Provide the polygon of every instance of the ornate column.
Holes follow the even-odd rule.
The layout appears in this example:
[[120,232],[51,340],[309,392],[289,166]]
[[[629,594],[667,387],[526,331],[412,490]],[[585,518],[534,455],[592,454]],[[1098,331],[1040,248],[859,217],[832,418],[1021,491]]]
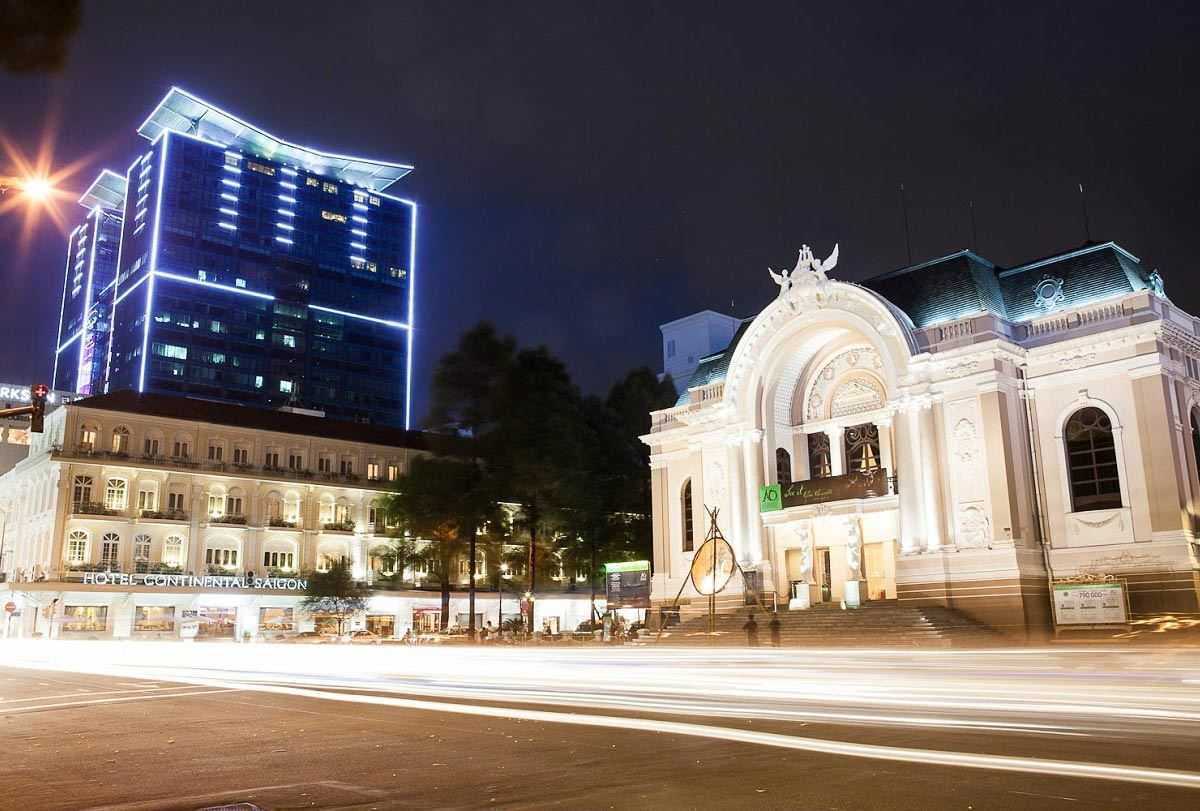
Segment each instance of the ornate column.
[[[741,454],[739,452],[741,437],[736,435],[727,441],[726,454],[728,473],[728,488],[730,511],[728,516],[718,515],[719,524],[740,560],[744,560],[746,556],[745,531],[744,489]],[[697,549],[703,537],[703,532],[697,532]]]
[[763,431],[756,429],[745,432],[742,437],[743,466],[746,506],[744,519],[745,543],[744,553],[746,562],[757,564],[763,560],[763,534],[758,502],[759,489],[763,483],[763,452],[762,447]]
[[844,440],[844,426],[839,426],[824,431],[829,438],[831,469],[831,475],[837,476],[847,473]]
[[798,432],[794,434],[792,446],[792,469],[794,481],[801,481],[809,479],[811,475],[809,465],[808,440],[807,433]]
[[876,426],[878,430],[880,447],[880,465],[886,472],[889,477],[897,474],[893,466],[892,437],[892,421],[890,417],[876,421]]
[[862,564],[862,546],[861,531],[858,515],[846,516],[846,568],[844,596],[847,605],[856,607],[861,604],[861,592],[863,587]]
[[908,555],[919,553],[924,547],[923,501],[921,496],[922,482],[919,463],[919,445],[917,441],[916,418],[910,407],[895,414],[896,462],[898,469],[900,542],[901,554]]
[[938,550],[944,542],[942,501],[940,484],[941,460],[938,456],[936,448],[935,425],[931,401],[920,404],[919,414],[922,488],[924,504],[926,548],[930,550]]
[[207,519],[207,507],[203,485],[190,484],[191,495],[190,502],[188,546],[188,553],[187,558],[189,562],[186,569],[198,574],[204,574],[206,570],[204,560],[204,544],[201,538],[200,524],[202,515]]
[[[666,463],[652,457],[651,462],[652,557],[655,576],[670,577],[672,556],[669,540],[671,536],[669,525],[672,519],[667,492],[668,474]],[[693,484],[693,508],[698,497],[703,502],[703,490],[698,491]]]
[[71,510],[71,476],[61,463],[54,463],[53,471],[51,475],[51,486],[55,488],[55,509],[50,554],[46,560],[33,560],[28,573],[32,575],[38,567],[43,567],[49,577],[57,572],[62,565],[65,534],[66,519]]

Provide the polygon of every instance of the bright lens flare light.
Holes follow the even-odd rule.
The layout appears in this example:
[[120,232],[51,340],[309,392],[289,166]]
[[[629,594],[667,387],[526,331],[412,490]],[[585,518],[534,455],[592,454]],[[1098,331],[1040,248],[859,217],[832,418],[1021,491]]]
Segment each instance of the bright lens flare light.
[[44,177],[32,177],[20,181],[18,184],[23,194],[32,201],[41,203],[46,200],[55,189],[49,179]]
[[24,255],[43,217],[47,217],[65,237],[68,232],[68,213],[74,206],[78,193],[63,188],[64,184],[89,165],[95,156],[88,155],[69,164],[56,166],[53,157],[55,138],[55,118],[52,114],[45,132],[33,155],[26,153],[0,132],[0,182],[6,189],[0,200],[0,219],[23,210],[23,219],[19,242],[19,253]]

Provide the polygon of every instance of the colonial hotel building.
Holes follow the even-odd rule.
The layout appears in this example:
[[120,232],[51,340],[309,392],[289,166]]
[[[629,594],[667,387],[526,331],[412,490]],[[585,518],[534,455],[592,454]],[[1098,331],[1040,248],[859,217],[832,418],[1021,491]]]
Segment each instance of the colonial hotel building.
[[[1115,243],[1087,244],[1082,248],[1004,269],[967,250],[854,284],[828,278],[837,253],[822,264],[806,248],[793,272],[773,275],[780,295],[755,317],[734,325],[729,346],[695,361],[677,406],[653,414],[651,434],[654,523],[654,598],[659,604],[696,595],[684,580],[709,523],[705,508],[720,507],[720,523],[744,570],[760,573],[764,589],[804,602],[897,599],[902,603],[947,605],[996,627],[1014,631],[1045,629],[1050,624],[1049,580],[1109,574],[1126,582],[1132,614],[1197,611],[1200,588],[1196,517],[1200,507],[1200,320],[1172,305],[1157,274]],[[729,318],[708,311],[664,326],[664,352],[669,361],[688,345],[729,326]]]
[[[48,414],[44,434],[33,434],[29,457],[0,478],[0,519],[5,526],[0,604],[13,602],[14,618],[0,617],[0,634],[73,638],[176,638],[193,617],[200,637],[274,639],[309,630],[333,630],[300,609],[306,574],[348,560],[355,578],[373,587],[367,610],[350,622],[388,639],[437,629],[440,618],[440,592],[420,589],[426,575],[418,567],[398,571],[388,552],[391,541],[377,504],[422,451],[422,435],[400,429],[163,395],[121,391],[75,401]],[[538,595],[538,626],[571,631],[591,614],[586,592]],[[506,588],[501,605],[495,593],[479,592],[476,603],[478,625],[519,616],[519,596]],[[450,624],[466,625],[468,568],[461,560],[450,612]]]

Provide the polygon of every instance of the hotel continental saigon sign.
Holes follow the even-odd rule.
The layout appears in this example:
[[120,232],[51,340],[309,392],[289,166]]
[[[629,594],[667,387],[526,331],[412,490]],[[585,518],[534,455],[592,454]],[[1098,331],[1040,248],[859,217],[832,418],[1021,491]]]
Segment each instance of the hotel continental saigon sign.
[[147,573],[84,572],[82,585],[137,586],[215,589],[256,589],[290,591],[304,591],[307,587],[307,580],[303,578],[261,577]]
[[870,498],[888,495],[888,476],[884,469],[866,471],[793,482],[785,487],[777,484],[760,487],[760,512],[770,512],[787,508],[850,499]]

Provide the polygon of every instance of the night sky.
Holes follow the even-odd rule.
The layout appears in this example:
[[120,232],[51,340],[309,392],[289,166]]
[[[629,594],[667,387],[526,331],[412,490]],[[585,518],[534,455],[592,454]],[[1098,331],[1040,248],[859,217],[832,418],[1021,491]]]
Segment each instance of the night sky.
[[[1200,314],[1192,236],[1199,216],[1200,3],[963,3],[445,2],[89,3],[66,70],[53,78],[0,75],[0,133],[33,152],[54,109],[59,110],[56,162],[90,159],[71,184],[81,191],[102,167],[123,171],[143,143],[134,129],[174,83],[285,138],[325,149],[415,164],[416,170],[391,190],[422,204],[417,273],[416,414],[424,414],[429,371],[462,331],[485,317],[529,344],[544,343],[564,358],[584,391],[599,392],[636,364],[662,365],[658,324],[706,307],[748,316],[777,293],[766,267],[791,266],[802,242],[822,256],[840,242],[839,277],[856,280],[907,264],[899,184],[907,186],[914,262],[970,246],[999,264],[1012,264],[1079,245],[1085,237],[1077,183],[1086,183],[1092,239],[1116,241],[1161,271],[1175,303]],[[20,216],[0,220],[0,380],[49,379],[61,297],[64,237],[45,224],[24,256],[16,252]],[[975,201],[978,241],[972,246],[970,200]]]

